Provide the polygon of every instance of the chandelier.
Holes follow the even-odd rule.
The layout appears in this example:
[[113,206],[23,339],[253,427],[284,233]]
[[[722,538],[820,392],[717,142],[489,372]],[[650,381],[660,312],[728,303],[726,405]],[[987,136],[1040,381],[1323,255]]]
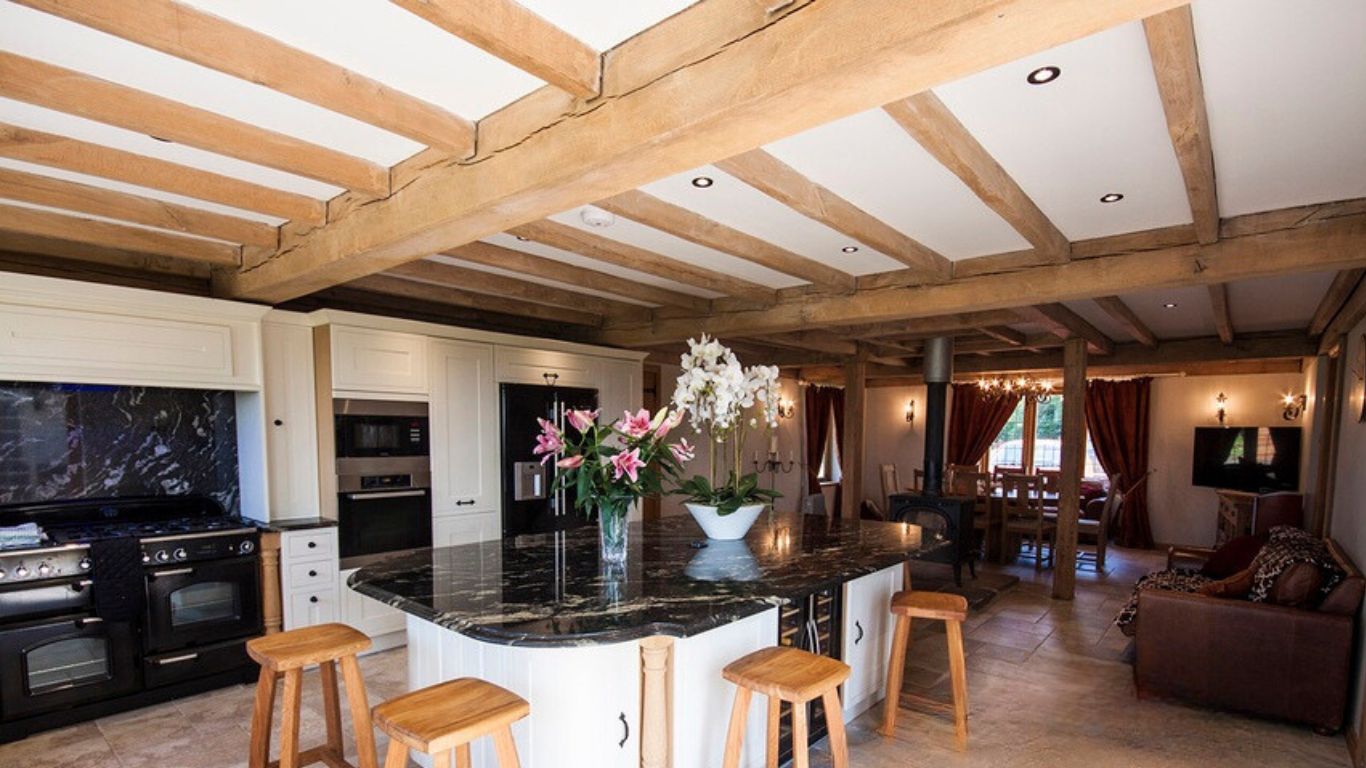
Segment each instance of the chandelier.
[[1053,393],[1053,382],[1023,376],[1012,378],[1000,377],[992,379],[980,379],[977,383],[980,393],[989,398],[998,398],[1016,395],[1040,403],[1047,402]]

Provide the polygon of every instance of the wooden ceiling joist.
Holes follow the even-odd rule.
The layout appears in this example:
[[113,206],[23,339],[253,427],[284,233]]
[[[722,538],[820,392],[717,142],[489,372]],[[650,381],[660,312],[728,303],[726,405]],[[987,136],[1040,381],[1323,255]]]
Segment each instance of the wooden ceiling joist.
[[607,317],[645,319],[649,316],[648,308],[569,290],[562,289],[479,270],[426,260],[419,260],[396,267],[383,274],[428,282],[447,287],[508,298],[526,302],[583,311]]
[[1114,342],[1096,327],[1069,308],[1062,304],[1055,302],[1023,307],[1018,310],[1023,319],[1043,325],[1051,333],[1061,339],[1076,337],[1084,339],[1088,342],[1088,348],[1093,354],[1108,355],[1113,351]]
[[1366,269],[1352,269],[1338,272],[1315,312],[1307,330],[1309,335],[1315,337],[1322,335],[1366,275]]
[[600,326],[602,321],[601,315],[579,310],[572,310],[533,303],[381,274],[366,277],[349,283],[348,287],[360,290],[409,298],[436,303],[484,310],[508,315],[521,316],[582,326]]
[[0,204],[0,244],[4,241],[4,231],[57,239],[222,265],[237,266],[240,262],[241,249],[234,245],[47,211],[11,205]]
[[558,27],[551,24],[513,0],[390,0],[395,4],[440,28],[544,81],[580,98],[591,98],[599,92],[601,72],[599,53]]
[[308,142],[109,81],[0,50],[0,96],[75,115],[151,136],[332,184],[377,195],[388,194],[388,170],[377,164]]
[[325,205],[322,201],[198,169],[70,138],[7,124],[0,123],[0,156],[164,191],[308,224],[322,224],[326,219]]
[[1143,24],[1170,135],[1183,176],[1196,232],[1199,242],[1207,244],[1218,240],[1220,223],[1215,182],[1215,171],[1209,126],[1190,6],[1183,5],[1145,19]]
[[0,167],[0,198],[13,200],[131,222],[149,226],[238,243],[274,249],[278,244],[278,229],[270,225],[165,201],[8,169]]
[[[787,14],[749,12],[737,17],[734,3],[707,3],[653,27],[605,56],[602,98],[579,104],[539,98],[523,99],[482,121],[475,162],[432,165],[384,200],[356,208],[296,241],[286,254],[214,279],[216,294],[267,301],[286,300],[476,240],[730,156],[828,122],[1180,5],[1182,0],[980,0],[916,5],[910,14],[903,0],[827,0],[804,4]],[[654,51],[683,45],[679,53],[662,56],[631,55],[630,51]],[[931,269],[944,270],[944,264],[932,259]],[[483,140],[485,123],[493,140]]]
[[692,312],[710,312],[711,300],[702,297],[636,282],[607,273],[589,269],[484,242],[474,242],[448,251],[444,254],[465,261],[574,285],[640,301],[683,308]]
[[722,294],[771,304],[777,298],[774,289],[657,254],[641,248],[546,219],[511,229],[509,233],[536,242],[604,262]]
[[[207,293],[211,264],[111,247],[104,244],[86,243],[7,231],[0,233],[0,246],[5,252],[0,268],[34,274],[102,281],[99,276],[109,274],[125,277],[136,276],[152,284],[138,286],[156,288],[156,282],[169,278],[199,282],[199,293]],[[45,271],[46,265],[54,265],[58,268],[52,272]]]
[[[1163,361],[1133,364],[1116,364],[1108,362],[1108,358],[1099,362],[1088,362],[1088,378],[1153,376],[1221,376],[1296,373],[1303,373],[1303,359],[1299,357],[1283,358],[1181,362],[1167,362]],[[1044,378],[1061,378],[1061,368],[1016,368],[1012,370],[986,370],[955,374],[955,381],[970,383],[979,378],[995,374],[1022,373]],[[918,386],[924,383],[923,376],[899,374],[881,369],[868,379],[868,387],[893,387]],[[802,373],[825,377],[840,372],[837,368],[803,369]],[[817,383],[829,380],[820,378]],[[981,358],[990,361],[995,358]]]
[[[1215,337],[1164,341],[1159,349],[1136,343],[1117,344],[1113,353],[1096,364],[1107,366],[1152,366],[1201,362],[1218,362],[1238,360],[1297,358],[1314,355],[1315,344],[1300,332],[1287,333],[1242,334],[1233,345],[1227,345]],[[989,358],[969,358],[955,361],[955,372],[968,373],[1030,371],[1059,369],[1063,366],[1061,350],[1038,354],[995,355]]]
[[1215,283],[1207,286],[1214,321],[1219,338],[1226,344],[1232,344],[1234,340],[1234,333],[1228,293],[1228,287],[1226,283]]
[[883,106],[884,110],[916,141],[967,186],[986,204],[1028,241],[1042,262],[1062,262],[1068,259],[1070,248],[1069,240],[1047,217],[1010,176],[931,90]]
[[173,0],[141,0],[135,4],[119,0],[17,0],[21,4],[75,22],[191,62],[248,81],[401,135],[462,158],[474,153],[474,124],[441,108],[259,33]]
[[[1366,280],[1362,280],[1341,307],[1337,314],[1325,330],[1317,350],[1319,354],[1340,354],[1344,351],[1340,347],[1340,343],[1351,330],[1366,317]],[[1355,354],[1355,347],[1351,350]]]
[[1121,298],[1117,296],[1102,296],[1095,299],[1095,303],[1123,328],[1134,340],[1148,347],[1156,347],[1158,342],[1157,337]]
[[614,214],[700,245],[806,280],[819,287],[838,293],[849,293],[855,289],[856,278],[851,274],[779,247],[638,190],[631,190],[597,202],[598,206]]
[[761,149],[755,149],[715,163],[718,168],[792,209],[933,278],[948,278],[952,266],[944,257],[907,236],[808,178]]
[[1020,347],[1027,346],[1028,339],[1023,333],[1007,325],[993,325],[989,326],[980,326],[974,329],[989,337],[1012,347]]
[[852,338],[871,340],[885,340],[892,337],[900,337],[922,339],[946,335],[957,335],[975,330],[984,326],[1003,326],[1021,322],[1018,313],[1010,309],[971,311],[943,314],[938,316],[870,323],[850,324],[839,327],[839,332]]

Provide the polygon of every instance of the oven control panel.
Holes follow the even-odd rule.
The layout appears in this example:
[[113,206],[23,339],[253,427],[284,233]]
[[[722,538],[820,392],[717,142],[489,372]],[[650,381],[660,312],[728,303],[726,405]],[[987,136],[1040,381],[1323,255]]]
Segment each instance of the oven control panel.
[[258,552],[259,535],[255,530],[245,531],[229,531],[143,539],[141,545],[143,564],[153,567],[170,564],[255,556]]
[[91,571],[92,565],[86,546],[67,546],[24,550],[0,551],[0,585],[18,582],[29,582],[85,575]]

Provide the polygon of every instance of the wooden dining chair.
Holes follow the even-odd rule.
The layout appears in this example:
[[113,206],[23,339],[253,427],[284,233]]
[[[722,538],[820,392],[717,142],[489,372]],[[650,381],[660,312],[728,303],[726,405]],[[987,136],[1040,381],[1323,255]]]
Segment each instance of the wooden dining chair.
[[1108,528],[1117,517],[1124,500],[1124,494],[1120,486],[1120,476],[1116,474],[1109,477],[1109,492],[1105,498],[1098,518],[1094,519],[1083,517],[1078,524],[1078,533],[1082,535],[1090,535],[1095,537],[1095,547],[1093,552],[1078,552],[1078,565],[1084,562],[1090,562],[1098,573],[1105,572],[1106,552],[1108,541]]
[[879,465],[880,478],[884,509],[890,511],[891,507],[890,496],[894,494],[904,492],[899,483],[898,471],[895,464],[885,463]]
[[[1042,503],[1047,512],[1056,513],[1058,505],[1057,498],[1061,484],[1061,469],[1041,469],[1035,471],[1041,481],[1041,487],[1042,493],[1045,497]],[[1047,498],[1050,494],[1053,498]]]
[[1042,480],[1036,475],[1006,475],[1003,480],[1003,503],[1002,552],[1008,552],[1010,535],[1015,534],[1031,538],[1036,571],[1043,570],[1043,544],[1046,539],[1049,544],[1049,567],[1053,566],[1053,557],[1056,541],[1056,521],[1047,519],[1042,503]]
[[994,465],[992,471],[992,481],[997,484],[1001,483],[1006,476],[1023,474],[1023,468],[1017,465]]
[[952,488],[954,484],[954,478],[961,473],[974,473],[980,471],[978,465],[962,464],[947,464],[945,471],[945,480],[946,486]]
[[[975,562],[982,554],[978,548],[984,544],[991,528],[991,477],[989,473],[974,471],[959,471],[954,474],[950,483],[950,493],[955,496],[970,498],[974,499],[973,517],[974,551],[968,563],[970,574],[976,579]],[[982,531],[981,538],[976,537],[976,531]]]
[[913,471],[913,480],[910,490],[920,492],[924,490],[924,484],[925,474],[923,469],[919,468],[915,468]]

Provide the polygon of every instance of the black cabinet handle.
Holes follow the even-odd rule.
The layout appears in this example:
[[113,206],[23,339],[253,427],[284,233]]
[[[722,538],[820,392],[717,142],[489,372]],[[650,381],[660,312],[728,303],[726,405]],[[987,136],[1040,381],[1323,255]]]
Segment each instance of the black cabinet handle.
[[307,543],[307,547],[311,549],[316,548],[318,542],[314,541],[310,541]]
[[284,422],[280,419],[279,420],[278,418],[273,420],[273,424],[278,427],[283,425]]
[[315,604],[318,603],[319,599],[316,595],[309,598],[310,602]]
[[455,506],[475,505],[475,499],[470,499],[468,500],[458,500],[455,502]]
[[860,643],[864,636],[864,631],[862,627],[860,622],[856,620],[855,627],[857,631],[857,635],[854,642],[856,646]]
[[310,570],[307,574],[311,577],[316,577],[318,574],[316,570]]
[[619,748],[624,748],[625,743],[628,741],[630,733],[629,724],[623,712],[618,715],[623,729],[623,735],[618,744]]

